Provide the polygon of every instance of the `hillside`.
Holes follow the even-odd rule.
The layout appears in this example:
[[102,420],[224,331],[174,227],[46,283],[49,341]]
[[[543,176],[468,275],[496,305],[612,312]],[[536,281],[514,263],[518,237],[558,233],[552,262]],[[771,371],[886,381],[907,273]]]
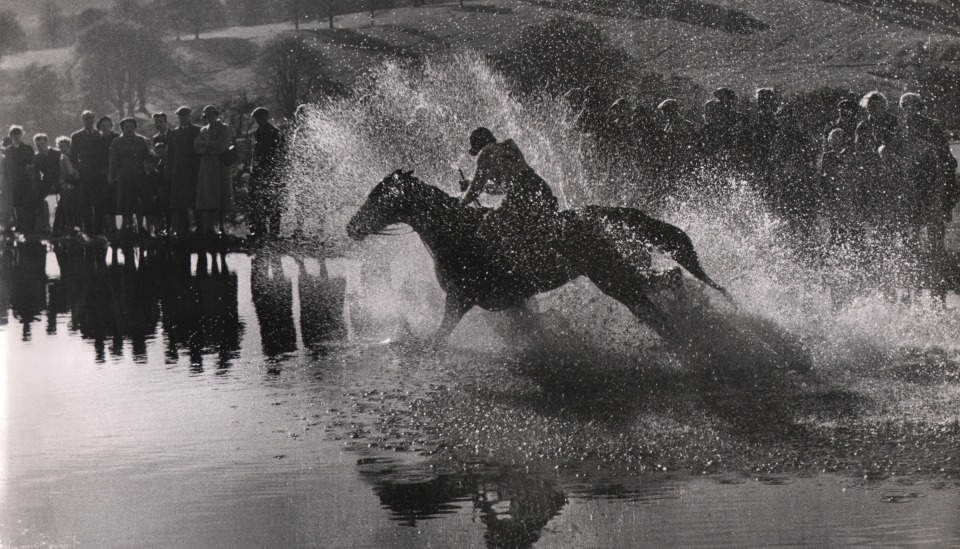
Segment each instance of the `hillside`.
[[[334,30],[319,22],[303,26],[301,32],[329,59],[334,75],[346,83],[388,58],[412,58],[466,48],[492,54],[507,45],[526,26],[565,12],[592,21],[639,60],[637,68],[689,79],[707,90],[725,84],[744,94],[761,85],[772,85],[788,92],[828,85],[840,85],[861,90],[876,88],[893,92],[900,91],[900,83],[874,75],[888,66],[899,51],[923,40],[938,43],[959,42],[960,27],[930,3],[883,0],[871,4],[890,4],[891,8],[870,7],[858,0],[674,0],[655,12],[638,9],[600,10],[590,2],[537,0],[469,1],[463,10],[455,3],[400,8],[379,13],[372,20],[367,12],[336,17]],[[272,36],[294,32],[289,23],[249,27],[234,27],[203,34],[201,40],[170,41],[178,61],[178,70],[153,91],[152,107],[168,110],[180,104],[218,103],[245,94],[251,98],[268,94],[252,72],[257,48]],[[74,64],[71,49],[27,51],[0,60],[0,124],[24,120],[20,106],[25,99],[18,92],[15,73],[33,62],[51,65],[66,74]],[[75,112],[81,108],[77,98],[65,97],[65,109]]]

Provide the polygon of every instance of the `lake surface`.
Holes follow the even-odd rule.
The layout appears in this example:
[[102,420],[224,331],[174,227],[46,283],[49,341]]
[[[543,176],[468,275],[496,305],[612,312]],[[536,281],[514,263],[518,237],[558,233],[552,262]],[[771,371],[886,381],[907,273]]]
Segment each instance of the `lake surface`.
[[[544,326],[556,337],[530,342],[500,315],[472,313],[446,348],[423,347],[413,336],[438,319],[437,292],[417,285],[430,283],[342,260],[299,260],[281,254],[151,254],[85,259],[39,250],[0,254],[0,343],[0,547],[847,547],[960,546],[960,487],[957,480],[957,366],[955,349],[913,349],[876,374],[853,365],[807,373],[739,371],[726,377],[678,363],[648,334],[626,351],[590,342],[567,348],[560,341],[589,340],[549,311],[540,311]],[[398,295],[420,295],[423,311],[405,307],[406,321],[398,322],[394,303],[364,287],[378,281]]]

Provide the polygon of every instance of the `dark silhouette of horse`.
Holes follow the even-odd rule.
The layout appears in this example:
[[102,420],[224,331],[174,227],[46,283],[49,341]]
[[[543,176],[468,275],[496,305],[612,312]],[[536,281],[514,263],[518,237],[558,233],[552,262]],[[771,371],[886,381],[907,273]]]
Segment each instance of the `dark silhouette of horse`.
[[412,227],[432,254],[439,284],[446,293],[445,313],[436,337],[443,338],[450,334],[468,310],[477,305],[490,311],[519,306],[529,297],[558,287],[585,275],[602,291],[627,306],[631,312],[663,336],[672,333],[663,316],[646,294],[680,284],[679,269],[663,275],[652,271],[649,249],[656,248],[674,260],[706,285],[726,294],[702,269],[690,238],[678,228],[631,208],[588,206],[582,209],[561,211],[556,229],[534,236],[534,245],[526,251],[505,248],[502,239],[489,238],[490,230],[483,230],[484,219],[491,209],[462,207],[457,199],[401,170],[397,170],[378,183],[347,226],[348,234],[358,240],[380,232],[389,225],[403,223]]

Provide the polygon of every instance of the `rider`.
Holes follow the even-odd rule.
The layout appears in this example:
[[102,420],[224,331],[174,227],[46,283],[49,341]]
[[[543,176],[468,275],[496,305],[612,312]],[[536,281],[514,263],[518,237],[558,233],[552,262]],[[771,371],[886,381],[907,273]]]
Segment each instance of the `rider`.
[[550,246],[543,243],[553,241],[558,220],[558,202],[548,184],[526,162],[516,143],[511,139],[498,142],[491,130],[480,126],[471,133],[469,153],[477,158],[475,175],[472,180],[460,182],[465,193],[460,204],[465,206],[475,201],[482,192],[505,195],[500,207],[488,216],[483,229],[490,231],[488,238],[495,237],[506,246],[515,268],[532,271],[534,266],[542,263],[542,255],[550,253]]
[[[481,228],[487,238],[497,236],[506,247],[512,268],[535,278],[541,274],[542,265],[556,263],[548,258],[558,254],[557,238],[560,227],[557,200],[547,183],[526,162],[516,143],[511,138],[498,142],[493,133],[485,127],[478,127],[470,135],[470,154],[477,157],[477,165],[473,180],[460,182],[465,193],[460,203],[465,206],[475,201],[482,191],[506,195],[499,208],[491,213]],[[652,288],[675,286],[679,282],[680,270],[676,268],[663,273],[650,273],[646,275],[647,284]]]
[[477,157],[475,176],[472,180],[466,182],[465,194],[461,201],[462,206],[472,202],[485,190],[493,194],[505,193],[506,195],[500,209],[504,211],[519,214],[527,213],[536,214],[555,214],[558,209],[558,203],[549,186],[526,162],[521,151],[513,140],[509,139],[499,142],[489,129],[479,126],[470,135],[470,154]]

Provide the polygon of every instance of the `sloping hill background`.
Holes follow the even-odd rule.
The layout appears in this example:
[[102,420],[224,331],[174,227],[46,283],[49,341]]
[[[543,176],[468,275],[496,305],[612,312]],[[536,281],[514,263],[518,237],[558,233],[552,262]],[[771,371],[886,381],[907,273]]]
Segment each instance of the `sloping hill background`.
[[[455,2],[417,7],[403,7],[377,13],[372,19],[367,12],[337,16],[334,29],[327,28],[325,21],[304,24],[298,32],[327,57],[331,74],[346,84],[388,59],[412,59],[468,47],[487,54],[499,52],[528,25],[542,22],[557,14],[572,14],[596,24],[637,59],[636,71],[656,71],[667,77],[685,78],[707,90],[724,85],[746,94],[759,86],[775,86],[787,93],[830,85],[862,91],[875,88],[894,93],[903,90],[902,82],[878,75],[887,75],[900,54],[919,43],[960,44],[960,17],[937,2],[896,0],[689,0],[593,2],[582,0],[490,0],[466,2],[464,9]],[[169,111],[181,104],[220,103],[240,97],[269,99],[269,91],[253,72],[257,50],[273,36],[295,33],[290,23],[231,28],[201,34],[201,40],[170,41],[178,67],[151,90],[151,109]],[[30,125],[17,73],[32,63],[51,66],[60,73],[73,78],[75,60],[71,48],[23,52],[0,59],[0,122]],[[64,112],[76,113],[83,107],[78,96],[68,89],[63,98]],[[65,128],[44,128],[50,133],[69,130]]]

